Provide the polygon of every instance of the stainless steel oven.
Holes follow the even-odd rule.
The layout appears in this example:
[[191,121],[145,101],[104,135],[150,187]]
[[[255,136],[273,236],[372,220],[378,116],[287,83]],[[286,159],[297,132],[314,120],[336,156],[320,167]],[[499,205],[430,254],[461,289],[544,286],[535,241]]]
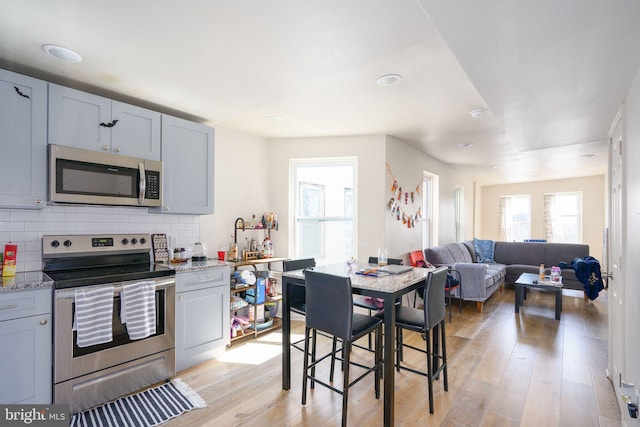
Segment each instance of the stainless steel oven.
[[[142,234],[119,234],[115,235],[43,236],[43,253],[44,271],[55,281],[54,298],[54,342],[53,389],[54,403],[70,404],[72,412],[78,412],[175,376],[175,277],[171,269],[151,264],[149,236]],[[76,308],[75,297],[77,288],[92,290],[106,286],[113,287],[111,331],[112,339],[108,342],[81,347],[77,342],[77,333],[73,327]],[[142,281],[154,281],[155,332],[146,338],[135,340],[130,339],[126,324],[120,320],[122,287]]]

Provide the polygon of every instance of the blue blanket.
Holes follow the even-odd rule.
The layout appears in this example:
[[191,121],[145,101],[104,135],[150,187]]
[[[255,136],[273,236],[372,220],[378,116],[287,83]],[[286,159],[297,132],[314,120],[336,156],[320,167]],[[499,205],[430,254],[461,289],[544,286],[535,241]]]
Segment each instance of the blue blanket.
[[598,260],[590,256],[587,256],[583,258],[574,258],[571,262],[571,266],[574,270],[577,278],[584,286],[585,292],[587,296],[590,300],[595,300],[598,296],[599,292],[605,288],[602,280],[601,273],[600,264]]

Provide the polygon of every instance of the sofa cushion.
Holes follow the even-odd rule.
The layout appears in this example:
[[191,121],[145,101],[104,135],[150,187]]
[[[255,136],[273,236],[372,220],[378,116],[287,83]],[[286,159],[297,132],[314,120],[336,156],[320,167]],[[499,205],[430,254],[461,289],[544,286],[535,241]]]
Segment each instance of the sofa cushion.
[[425,259],[432,264],[437,266],[444,265],[452,265],[457,262],[473,262],[470,254],[465,245],[461,243],[449,243],[449,244],[431,247],[424,250]]
[[538,266],[544,262],[545,248],[545,243],[504,242],[503,242],[496,242],[495,249],[494,260],[499,263],[507,265],[517,264],[521,264],[533,266]]
[[469,240],[465,241],[463,243],[467,249],[470,254],[471,258],[471,262],[477,262],[477,260],[474,246],[473,241]]
[[491,240],[474,239],[474,248],[476,257],[476,261],[480,263],[493,263],[494,261],[495,241]]
[[507,266],[503,264],[493,263],[489,263],[491,264],[487,264],[487,273],[493,277],[494,278],[494,282],[505,278],[507,270]]
[[568,266],[571,265],[571,261],[576,257],[583,258],[589,255],[589,245],[583,244],[556,243],[554,244],[549,244],[545,245],[544,261],[545,267],[557,266],[561,262],[565,262]]

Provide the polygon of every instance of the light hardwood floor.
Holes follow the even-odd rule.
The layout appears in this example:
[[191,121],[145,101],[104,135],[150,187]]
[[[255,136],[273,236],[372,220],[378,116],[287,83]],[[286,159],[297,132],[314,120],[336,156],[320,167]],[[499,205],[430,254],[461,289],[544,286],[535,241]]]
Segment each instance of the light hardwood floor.
[[[514,286],[506,286],[503,292],[496,292],[485,304],[483,313],[477,312],[475,303],[466,302],[460,315],[454,300],[452,323],[446,323],[447,352],[449,363],[449,392],[444,392],[441,379],[434,383],[435,414],[429,415],[426,378],[404,371],[396,374],[395,425],[400,426],[620,426],[620,416],[612,386],[605,375],[607,360],[607,294],[605,290],[595,302],[586,301],[577,291],[564,291],[561,321],[554,320],[554,297],[552,293],[530,292],[525,306],[517,316],[514,312]],[[234,344],[222,360],[213,360],[177,374],[206,400],[209,407],[192,411],[168,422],[165,426],[336,426],[340,424],[341,396],[320,386],[308,394],[306,407],[301,405],[301,389],[302,353],[292,349],[292,388],[288,391],[281,390],[280,330],[253,340]],[[383,402],[374,398],[372,375],[350,389],[348,424],[354,426],[382,426]],[[425,363],[419,355],[405,351],[405,360],[422,369]],[[423,346],[423,340],[416,334],[406,333],[405,339]],[[303,322],[295,322],[294,333],[303,334]],[[354,356],[370,359],[368,352],[355,350]],[[318,374],[328,376],[328,366]],[[325,339],[320,342],[326,347],[330,340]],[[342,384],[338,374],[335,384]]]

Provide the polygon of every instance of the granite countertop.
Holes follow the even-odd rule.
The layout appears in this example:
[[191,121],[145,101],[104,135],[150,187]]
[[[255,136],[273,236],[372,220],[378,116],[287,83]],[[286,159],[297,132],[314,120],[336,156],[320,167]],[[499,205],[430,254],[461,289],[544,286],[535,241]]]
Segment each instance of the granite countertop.
[[15,277],[0,277],[0,293],[31,290],[48,289],[52,289],[54,282],[45,274],[40,271],[31,271],[29,272],[18,272]]
[[233,267],[234,263],[223,261],[214,258],[210,258],[205,261],[195,261],[189,260],[183,263],[163,263],[159,264],[175,270],[176,274],[187,272],[199,271],[213,269],[223,267]]
[[[45,289],[53,289],[54,281],[41,271],[30,271],[28,272],[18,272],[15,277],[0,277],[0,293]],[[205,261],[196,261],[188,260],[187,262],[179,264],[163,263],[158,264],[174,270],[177,274],[186,272],[190,272],[206,270],[224,267],[233,267],[234,263],[223,261],[216,259],[209,259]]]

